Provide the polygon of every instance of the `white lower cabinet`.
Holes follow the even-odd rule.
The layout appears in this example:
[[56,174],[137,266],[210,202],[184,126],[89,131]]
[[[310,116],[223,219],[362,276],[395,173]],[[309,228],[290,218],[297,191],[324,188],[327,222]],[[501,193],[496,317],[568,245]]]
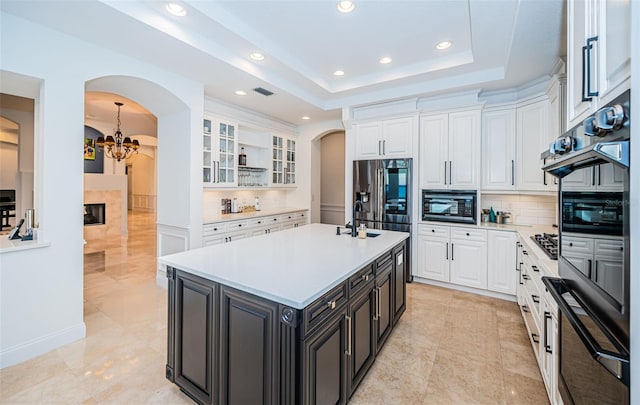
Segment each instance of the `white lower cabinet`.
[[459,227],[453,227],[434,225],[419,225],[418,238],[418,268],[415,275],[419,277],[482,289],[487,289],[487,246],[486,242],[487,230]]
[[251,219],[237,220],[207,224],[203,225],[203,246],[207,246],[235,241],[240,239],[267,234],[304,225],[308,223],[309,216],[308,211],[294,211],[283,214],[266,216],[257,216]]
[[517,286],[517,301],[520,308],[533,350],[540,369],[551,405],[562,404],[558,391],[558,340],[559,336],[558,325],[558,307],[542,282],[542,278],[545,274],[545,269],[528,250],[523,240],[519,239],[516,243],[517,249],[517,271],[518,275]]
[[516,251],[515,246],[517,239],[516,232],[488,230],[487,235],[487,269],[487,290],[513,295],[516,295]]

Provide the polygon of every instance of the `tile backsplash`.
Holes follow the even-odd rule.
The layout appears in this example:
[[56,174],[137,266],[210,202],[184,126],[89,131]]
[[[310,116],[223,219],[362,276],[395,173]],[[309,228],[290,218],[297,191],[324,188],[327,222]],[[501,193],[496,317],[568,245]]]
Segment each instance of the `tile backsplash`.
[[222,198],[237,198],[240,206],[249,205],[254,205],[255,197],[258,196],[260,200],[260,206],[262,210],[285,207],[287,206],[286,191],[276,190],[213,190],[205,190],[203,194],[203,214],[204,218],[214,217],[220,215],[220,204]]
[[495,212],[500,211],[506,211],[511,212],[514,224],[527,225],[549,225],[558,223],[557,212],[558,214],[557,201],[557,195],[513,195],[491,194],[481,194],[480,207],[488,209],[492,207]]

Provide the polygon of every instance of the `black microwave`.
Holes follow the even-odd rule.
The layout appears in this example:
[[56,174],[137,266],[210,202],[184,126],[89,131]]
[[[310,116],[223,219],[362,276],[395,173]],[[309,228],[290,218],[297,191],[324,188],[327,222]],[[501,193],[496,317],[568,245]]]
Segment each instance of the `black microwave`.
[[422,221],[434,221],[460,223],[473,224],[477,224],[477,190],[422,190]]

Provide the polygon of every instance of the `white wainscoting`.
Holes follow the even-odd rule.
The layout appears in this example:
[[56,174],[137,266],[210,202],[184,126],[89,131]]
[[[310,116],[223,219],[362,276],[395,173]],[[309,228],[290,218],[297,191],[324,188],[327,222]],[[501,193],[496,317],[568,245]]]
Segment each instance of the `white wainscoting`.
[[132,194],[133,204],[133,210],[156,212],[157,196],[155,195]]
[[325,224],[344,225],[345,223],[345,208],[343,204],[335,204],[321,203],[321,223]]
[[[189,229],[187,228],[158,224],[157,227],[157,251],[158,257],[181,252],[188,250],[189,244]],[[158,262],[157,269],[156,284],[166,288],[167,287],[166,272],[166,267]]]

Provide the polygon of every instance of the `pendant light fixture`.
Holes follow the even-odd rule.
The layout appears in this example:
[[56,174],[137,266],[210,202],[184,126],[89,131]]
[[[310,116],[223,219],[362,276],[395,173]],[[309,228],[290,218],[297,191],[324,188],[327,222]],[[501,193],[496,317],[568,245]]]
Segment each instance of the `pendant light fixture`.
[[117,128],[113,136],[107,136],[106,140],[102,136],[97,139],[96,143],[99,148],[104,151],[105,156],[115,159],[119,162],[124,159],[128,158],[135,153],[138,153],[139,143],[136,139],[132,141],[130,137],[124,137],[120,129],[121,122],[120,121],[120,109],[123,103],[119,102],[114,102],[118,109],[117,116]]

